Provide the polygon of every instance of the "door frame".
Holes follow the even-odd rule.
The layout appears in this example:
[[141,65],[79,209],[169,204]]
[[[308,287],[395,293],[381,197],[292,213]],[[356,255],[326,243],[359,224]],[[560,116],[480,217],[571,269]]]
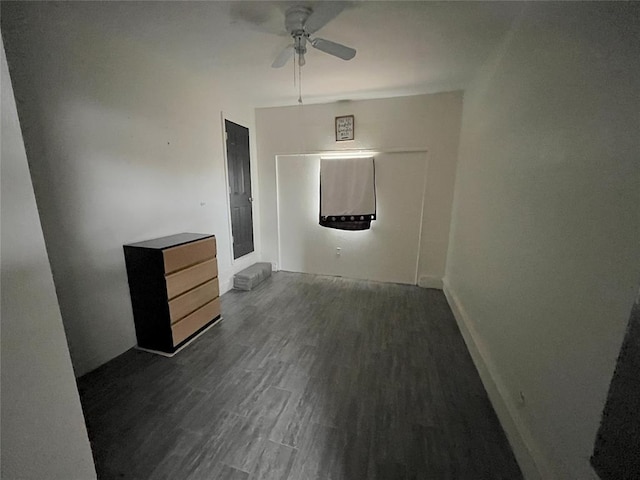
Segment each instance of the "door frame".
[[233,243],[233,235],[231,213],[229,178],[227,148],[225,120],[229,121],[249,129],[249,142],[250,164],[251,174],[250,174],[252,197],[257,198],[256,182],[254,177],[257,166],[254,162],[251,135],[251,129],[245,125],[245,121],[237,118],[222,109],[221,114],[221,133],[225,183],[225,201],[227,214],[228,234],[229,256],[232,266],[239,262],[246,261],[245,259],[251,255],[255,255],[259,247],[256,232],[256,218],[257,214],[256,201],[252,202],[252,225],[254,244],[254,250],[243,256],[236,259],[234,258]]

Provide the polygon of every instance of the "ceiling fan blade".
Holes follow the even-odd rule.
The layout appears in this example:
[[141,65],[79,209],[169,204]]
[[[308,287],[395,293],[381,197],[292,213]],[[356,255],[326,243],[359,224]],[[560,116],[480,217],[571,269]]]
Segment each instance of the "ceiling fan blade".
[[340,58],[344,60],[351,60],[356,54],[356,50],[347,46],[324,39],[320,38],[315,38],[311,41],[311,45],[315,48],[332,55]]
[[272,68],[280,68],[284,66],[294,54],[294,45],[290,44],[283,49],[278,55],[275,59],[272,64]]
[[304,24],[305,31],[311,35],[326,25],[330,21],[343,11],[347,5],[347,2],[325,1],[321,1],[316,4],[313,9],[313,12]]

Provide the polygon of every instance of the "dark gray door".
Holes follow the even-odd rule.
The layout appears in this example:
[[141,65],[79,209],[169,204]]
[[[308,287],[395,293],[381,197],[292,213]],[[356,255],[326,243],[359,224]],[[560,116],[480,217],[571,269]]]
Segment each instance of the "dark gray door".
[[252,216],[252,203],[249,146],[249,129],[229,121],[225,120],[226,141],[230,198],[234,259],[235,259],[254,251]]

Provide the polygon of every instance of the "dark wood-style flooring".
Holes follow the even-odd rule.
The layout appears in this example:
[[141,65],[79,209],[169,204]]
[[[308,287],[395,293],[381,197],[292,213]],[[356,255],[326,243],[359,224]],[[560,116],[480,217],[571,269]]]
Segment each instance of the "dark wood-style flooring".
[[294,480],[317,479],[348,480],[371,479],[518,479],[522,476],[442,292],[410,286],[279,272],[250,292],[231,291],[222,297],[223,320],[172,359],[132,349],[79,380],[79,388],[99,479],[261,479]]

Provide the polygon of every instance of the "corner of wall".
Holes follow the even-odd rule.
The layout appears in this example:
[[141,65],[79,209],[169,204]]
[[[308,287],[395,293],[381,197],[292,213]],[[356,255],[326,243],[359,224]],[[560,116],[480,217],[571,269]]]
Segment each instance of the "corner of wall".
[[420,275],[418,281],[418,286],[424,288],[428,288],[442,290],[443,288],[443,282],[442,278],[437,276],[431,275]]

